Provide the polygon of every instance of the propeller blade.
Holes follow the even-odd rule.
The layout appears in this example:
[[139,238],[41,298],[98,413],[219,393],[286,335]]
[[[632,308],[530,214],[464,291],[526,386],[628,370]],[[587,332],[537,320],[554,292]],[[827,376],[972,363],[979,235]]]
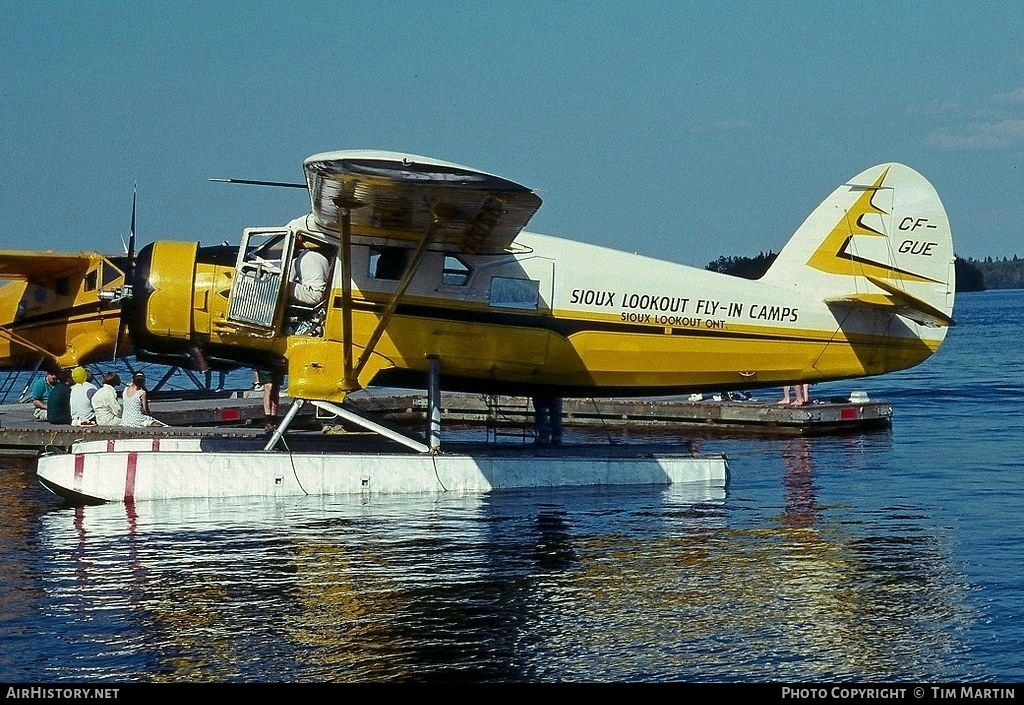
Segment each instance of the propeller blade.
[[307,189],[307,184],[303,183],[278,182],[274,181],[251,180],[239,179],[214,178],[210,178],[209,181],[213,182],[268,186],[278,187]]
[[126,332],[127,328],[127,321],[128,311],[126,310],[125,301],[122,299],[120,310],[120,314],[119,325],[113,349],[112,361],[116,361],[120,355],[120,343]]
[[128,249],[126,253],[129,258],[129,267],[133,269],[134,261],[135,244],[136,234],[136,214],[137,192],[137,182],[133,187],[133,200]]
[[130,295],[127,295],[134,280],[136,233],[137,183],[133,187],[133,199],[130,229],[128,244],[126,248],[126,254],[128,258],[128,264],[124,275],[125,279],[122,290],[127,294],[122,296],[119,304],[120,308],[119,323],[113,349],[113,360],[117,360],[120,353],[121,340],[128,331],[128,320],[130,316]]

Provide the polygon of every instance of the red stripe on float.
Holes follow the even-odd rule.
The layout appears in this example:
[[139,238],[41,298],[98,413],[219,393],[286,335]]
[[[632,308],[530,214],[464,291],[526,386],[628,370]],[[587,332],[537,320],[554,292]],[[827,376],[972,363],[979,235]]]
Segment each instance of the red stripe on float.
[[75,461],[73,487],[76,492],[81,492],[82,486],[82,480],[84,472],[84,468],[85,458],[83,454],[75,454]]
[[155,436],[152,440],[152,450],[157,452],[160,448],[160,438]]
[[133,501],[134,497],[137,465],[137,452],[130,452],[127,457],[126,477],[124,501]]
[[114,452],[115,448],[115,440],[113,439],[108,439],[107,442],[107,452]]

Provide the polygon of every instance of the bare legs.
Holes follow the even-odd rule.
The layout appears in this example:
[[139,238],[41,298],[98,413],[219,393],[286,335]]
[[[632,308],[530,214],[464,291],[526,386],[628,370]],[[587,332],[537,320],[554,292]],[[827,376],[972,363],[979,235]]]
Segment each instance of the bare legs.
[[[809,383],[783,387],[783,397],[778,403],[782,405],[802,406],[810,402],[809,391]],[[791,388],[796,398],[791,397]]]

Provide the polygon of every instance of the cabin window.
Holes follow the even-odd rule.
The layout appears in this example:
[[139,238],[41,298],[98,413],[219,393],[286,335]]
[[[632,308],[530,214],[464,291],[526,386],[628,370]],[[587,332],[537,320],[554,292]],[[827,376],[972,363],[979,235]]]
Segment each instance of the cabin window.
[[470,268],[461,259],[454,255],[446,255],[444,259],[442,278],[442,284],[450,286],[467,286],[470,276]]
[[282,269],[285,256],[285,233],[278,232],[270,233],[252,233],[248,239],[246,253],[244,257],[245,261],[258,263],[273,268],[276,272]]
[[369,276],[374,279],[399,280],[405,272],[409,257],[409,249],[397,247],[375,247],[370,249],[369,262]]
[[98,276],[98,271],[95,269],[86,274],[83,284],[83,291],[92,291],[97,288]]
[[534,280],[500,277],[492,277],[490,292],[490,305],[496,307],[537,310],[539,297],[539,281]]
[[104,263],[100,266],[102,267],[102,286],[105,290],[107,288],[123,274],[113,266],[108,263]]
[[292,243],[286,231],[274,230],[254,230],[246,229],[240,247],[229,301],[228,320],[270,329],[275,325],[278,303],[285,285],[284,269],[292,248]]

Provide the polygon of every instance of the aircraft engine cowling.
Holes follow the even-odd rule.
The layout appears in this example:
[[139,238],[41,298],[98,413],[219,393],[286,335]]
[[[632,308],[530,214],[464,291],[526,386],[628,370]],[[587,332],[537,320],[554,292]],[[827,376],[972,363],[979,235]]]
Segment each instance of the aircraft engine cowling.
[[271,350],[272,341],[250,337],[225,324],[228,298],[239,248],[225,245],[201,248],[197,242],[158,241],[142,249],[137,258],[133,276],[131,301],[127,306],[130,334],[139,359],[204,370],[206,364],[219,369],[275,363],[279,356]]
[[136,346],[149,352],[180,353],[186,350],[192,336],[192,315],[197,254],[199,247],[197,242],[158,241],[143,248],[137,256],[133,280],[130,329]]

